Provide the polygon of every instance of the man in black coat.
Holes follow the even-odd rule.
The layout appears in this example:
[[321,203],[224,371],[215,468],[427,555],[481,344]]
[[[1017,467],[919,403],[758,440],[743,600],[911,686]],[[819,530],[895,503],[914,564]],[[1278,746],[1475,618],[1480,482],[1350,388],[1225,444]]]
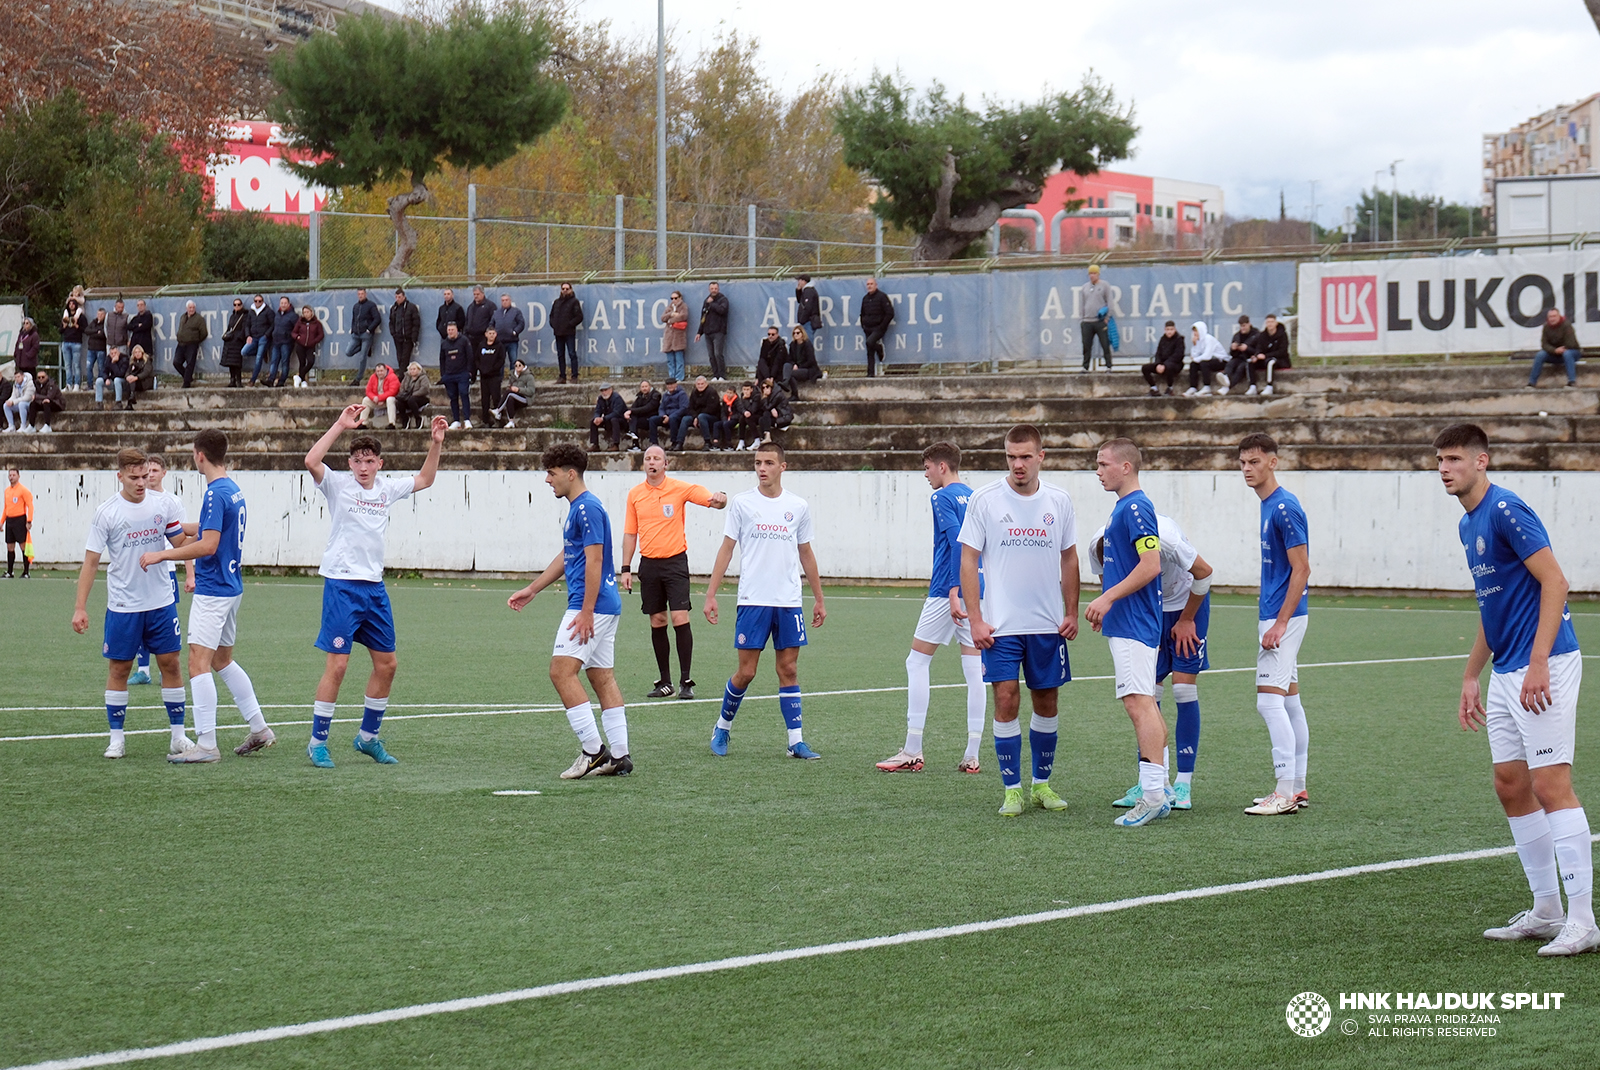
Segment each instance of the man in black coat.
[[816,288],[811,285],[811,276],[803,274],[796,276],[796,303],[795,322],[806,329],[807,337],[817,353],[821,352],[821,343],[818,335],[823,325],[823,321],[820,310],[820,299]]
[[368,360],[372,356],[378,334],[381,330],[383,319],[380,309],[369,299],[367,291],[362,287],[356,290],[357,300],[350,310],[351,343],[349,353],[352,358],[359,358],[355,383],[364,385]]
[[154,325],[153,314],[148,310],[146,301],[141,299],[136,302],[136,313],[128,320],[129,350],[136,346],[142,347],[152,360],[156,357],[153,337]]
[[499,343],[496,330],[491,325],[485,333],[483,342],[474,348],[476,373],[479,380],[482,423],[484,427],[493,427],[492,411],[500,407],[502,399],[501,391],[505,368],[506,349]]
[[866,293],[861,300],[858,321],[865,337],[867,377],[875,377],[875,360],[886,362],[884,339],[895,317],[893,304],[887,295],[880,291],[874,278],[868,278],[866,282]]
[[1259,394],[1271,396],[1274,392],[1273,377],[1275,370],[1291,368],[1289,348],[1289,331],[1279,324],[1275,315],[1269,314],[1264,320],[1264,329],[1256,333],[1247,362],[1250,382],[1247,395],[1255,394],[1258,390],[1257,377],[1264,377],[1265,382],[1259,389]]
[[574,383],[579,380],[579,360],[576,338],[577,330],[583,325],[584,317],[583,308],[570,283],[561,283],[559,295],[551,305],[548,318],[555,338],[559,375],[558,384],[568,383],[568,362],[570,358],[571,378]]
[[494,311],[492,321],[500,344],[505,348],[510,359],[520,359],[520,336],[527,326],[524,314],[514,303],[509,293],[501,293],[500,298],[500,306]]
[[604,429],[608,436],[612,450],[619,450],[625,421],[626,405],[611,383],[604,383],[601,389],[591,416],[591,424],[589,430],[590,450],[599,450],[599,434]]
[[[1238,320],[1238,329],[1233,336],[1228,349],[1228,361],[1224,373],[1228,384],[1243,382],[1248,374],[1248,362],[1258,331],[1251,325],[1248,315],[1241,315]],[[1229,386],[1225,384],[1219,393],[1228,393]]]
[[695,381],[693,389],[689,391],[688,419],[680,423],[678,436],[673,445],[673,449],[683,449],[687,436],[688,428],[692,425],[697,426],[701,432],[705,451],[712,450],[715,439],[715,429],[722,417],[722,405],[719,392],[709,382],[705,376],[699,376]]
[[411,362],[413,352],[420,337],[421,325],[421,316],[419,308],[408,300],[402,287],[395,290],[395,301],[389,312],[389,329],[396,348],[396,367],[406,368]]
[[466,324],[465,312],[460,303],[455,300],[453,290],[446,288],[442,294],[442,302],[436,313],[435,327],[440,339],[441,353],[448,336],[448,329],[451,324],[455,325],[459,336],[464,336]]
[[640,383],[640,388],[632,403],[624,412],[629,436],[632,441],[630,451],[635,452],[642,450],[641,440],[648,432],[651,445],[659,445],[649,419],[659,412],[661,396],[647,379]]
[[1165,382],[1165,393],[1170,397],[1173,393],[1173,385],[1181,372],[1184,362],[1184,344],[1173,320],[1167,320],[1163,335],[1158,339],[1156,352],[1152,361],[1143,365],[1141,371],[1152,396],[1160,393],[1157,382],[1158,378]]
[[768,379],[776,379],[781,377],[784,364],[788,359],[788,349],[779,334],[778,327],[768,326],[765,338],[761,341],[756,369],[756,379],[758,384]]
[[[254,294],[251,305],[247,308],[247,336],[246,343],[240,355],[247,360],[253,360],[250,386],[256,386],[264,365],[270,370],[273,326],[275,322],[274,310],[265,302],[263,294]],[[132,319],[129,320],[131,344],[138,344],[131,334]]]
[[[485,293],[481,286],[474,286],[472,300],[464,309],[466,319],[465,334],[475,353],[483,346],[483,340],[488,329],[493,326],[494,305],[487,301]],[[476,369],[472,375],[476,379]]]
[[713,379],[720,382],[726,380],[726,359],[725,346],[730,310],[727,297],[721,294],[719,284],[714,281],[708,285],[708,295],[703,302],[696,340],[704,338]]

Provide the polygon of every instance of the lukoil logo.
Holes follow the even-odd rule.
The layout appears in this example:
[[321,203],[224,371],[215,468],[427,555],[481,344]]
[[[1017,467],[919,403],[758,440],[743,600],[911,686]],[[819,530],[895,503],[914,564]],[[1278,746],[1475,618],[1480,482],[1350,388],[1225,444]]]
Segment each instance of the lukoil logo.
[[1335,276],[1322,279],[1321,302],[1321,337],[1323,341],[1372,341],[1378,339],[1376,275],[1359,276]]
[[1286,1022],[1290,1029],[1299,1036],[1310,1038],[1321,1035],[1331,1023],[1332,1009],[1328,1001],[1316,992],[1306,991],[1295,995],[1288,1003],[1286,1009]]

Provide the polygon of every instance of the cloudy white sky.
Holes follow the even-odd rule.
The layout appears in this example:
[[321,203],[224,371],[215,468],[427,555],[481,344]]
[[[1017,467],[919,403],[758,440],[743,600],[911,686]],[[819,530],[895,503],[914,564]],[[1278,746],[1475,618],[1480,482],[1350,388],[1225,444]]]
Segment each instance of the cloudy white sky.
[[[1580,0],[1351,0],[1316,4],[1282,0],[1143,0],[988,4],[953,0],[666,0],[667,18],[681,45],[693,51],[729,29],[759,38],[772,79],[791,90],[826,69],[858,82],[877,69],[898,68],[919,85],[936,78],[971,98],[1032,99],[1046,86],[1070,88],[1092,67],[1135,104],[1142,129],[1127,171],[1221,184],[1232,214],[1275,214],[1281,187],[1290,213],[1304,218],[1316,180],[1319,221],[1329,224],[1397,157],[1401,189],[1458,201],[1477,200],[1482,133],[1502,130],[1548,107],[1600,91],[1600,36]],[[580,10],[590,19],[608,19],[620,35],[655,35],[655,0],[583,0]],[[988,11],[1006,20],[985,25]]]

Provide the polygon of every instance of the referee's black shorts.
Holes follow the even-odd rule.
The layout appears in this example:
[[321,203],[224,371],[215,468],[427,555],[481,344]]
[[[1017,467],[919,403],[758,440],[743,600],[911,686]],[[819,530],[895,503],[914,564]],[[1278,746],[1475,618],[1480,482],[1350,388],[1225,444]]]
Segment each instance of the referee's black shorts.
[[[15,544],[24,544],[27,540],[27,520],[24,515],[5,518],[5,542]],[[687,608],[687,585],[685,585],[685,605]]]
[[642,611],[648,615],[674,610],[685,611],[690,610],[690,575],[685,552],[666,558],[641,557],[638,577]]

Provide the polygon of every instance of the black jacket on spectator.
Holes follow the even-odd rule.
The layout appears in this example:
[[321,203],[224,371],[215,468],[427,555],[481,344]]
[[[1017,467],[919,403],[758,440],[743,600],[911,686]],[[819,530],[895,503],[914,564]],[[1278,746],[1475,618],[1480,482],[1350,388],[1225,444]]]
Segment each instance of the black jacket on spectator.
[[[251,339],[270,339],[272,334],[275,321],[275,311],[271,306],[264,303],[259,311],[252,306],[247,306],[246,311],[248,319],[248,334]],[[130,319],[130,336],[132,332],[132,319]],[[134,343],[138,342],[138,338],[133,338]]]
[[493,326],[493,316],[496,306],[485,300],[481,302],[475,300],[468,303],[464,308],[466,323],[465,332],[470,335],[481,335]]
[[441,303],[436,314],[436,330],[442,340],[447,338],[447,329],[450,323],[456,323],[458,334],[465,334],[466,322],[465,311],[459,303],[452,299],[448,302]]
[[84,327],[82,335],[85,349],[91,352],[105,352],[108,346],[105,321],[95,318],[87,321]]
[[415,344],[420,337],[421,323],[420,309],[415,303],[408,300],[403,304],[397,302],[391,306],[389,313],[389,328],[391,336],[395,341]]
[[137,381],[135,385],[137,392],[146,392],[154,388],[155,378],[154,362],[147,356],[135,362],[130,359],[127,374],[136,377]]
[[495,328],[500,342],[510,348],[518,344],[521,334],[526,328],[526,319],[520,308],[513,304],[512,308],[496,308],[491,322]]
[[1151,363],[1165,366],[1170,374],[1174,374],[1182,369],[1185,359],[1184,339],[1181,332],[1175,332],[1170,338],[1164,334],[1158,338],[1156,351]]
[[351,335],[357,335],[380,331],[382,327],[382,315],[378,307],[369,297],[358,301],[351,307]]
[[[774,385],[770,395],[760,397],[759,419],[763,429],[786,428],[792,421],[794,415],[789,395],[780,387]],[[777,416],[773,415],[776,410]]]
[[888,295],[881,290],[875,292],[863,294],[859,310],[859,325],[864,332],[870,333],[876,330],[885,329],[895,320],[895,314],[893,304]]
[[692,388],[688,391],[689,399],[689,410],[692,420],[703,414],[708,415],[715,421],[721,419],[721,399],[716,387],[709,384],[702,390]]
[[470,378],[473,367],[474,355],[471,344],[465,336],[458,334],[455,339],[445,338],[440,345],[440,363],[441,379],[450,378]]
[[593,418],[615,418],[620,420],[627,408],[620,393],[613,389],[611,398],[607,399],[602,396],[598,397],[591,415],[591,423]]
[[249,328],[250,316],[244,309],[236,311],[230,310],[228,322],[222,336],[224,343],[219,363],[224,367],[241,367],[243,362],[242,351]]
[[810,327],[814,329],[819,328],[822,324],[819,295],[815,288],[809,284],[797,292],[797,301],[796,322]]
[[60,333],[60,341],[64,343],[81,343],[83,339],[87,318],[82,308],[76,308],[70,315],[64,312],[62,325]]
[[[1236,331],[1232,337],[1228,352],[1228,360],[1245,359],[1254,349],[1255,340],[1261,332],[1253,327],[1247,327]],[[1241,343],[1246,347],[1242,350],[1233,348]]]
[[780,376],[784,362],[788,359],[788,349],[782,338],[768,338],[762,339],[756,369],[756,378],[758,382],[770,378],[776,378]]
[[584,314],[580,300],[574,295],[559,295],[550,306],[549,315],[549,324],[555,337],[573,337],[584,322]]
[[1274,362],[1276,369],[1290,368],[1289,341],[1289,331],[1284,325],[1278,324],[1275,331],[1270,334],[1264,330],[1257,332],[1252,344],[1252,353],[1263,356]]
[[119,351],[118,357],[107,357],[105,377],[113,379],[124,378],[131,374],[130,355]]
[[154,322],[153,313],[148,311],[138,312],[129,317],[128,327],[130,352],[133,346],[141,346],[148,354],[154,352],[153,332],[154,328]]
[[697,335],[724,334],[728,331],[729,305],[727,295],[719,293],[713,296],[708,295],[703,303]]
[[486,341],[475,349],[475,357],[477,369],[480,377],[493,375],[498,376],[504,372],[506,351],[504,345],[497,341],[491,344]]
[[789,348],[788,357],[789,361],[796,370],[808,370],[814,372],[820,372],[813,345],[809,340],[792,342]]
[[652,389],[649,393],[640,392],[636,394],[634,400],[627,410],[631,412],[633,420],[641,420],[657,415],[660,409],[661,393]]
[[293,340],[293,334],[296,324],[299,320],[299,314],[292,307],[287,310],[279,310],[274,312],[273,328],[270,336],[273,344],[278,345],[290,344]]

